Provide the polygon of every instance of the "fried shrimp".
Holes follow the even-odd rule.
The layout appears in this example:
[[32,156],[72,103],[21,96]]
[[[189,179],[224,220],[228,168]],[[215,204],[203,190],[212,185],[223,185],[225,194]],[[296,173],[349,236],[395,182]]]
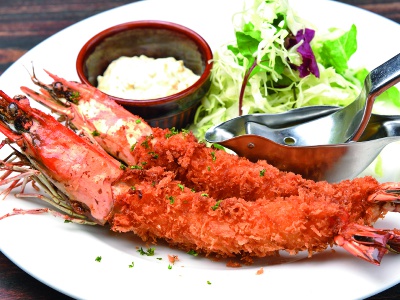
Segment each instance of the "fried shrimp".
[[298,189],[303,185],[305,190],[311,182],[293,173],[280,172],[277,168],[270,165],[265,161],[252,162],[246,159],[212,147],[208,147],[203,143],[199,143],[192,133],[188,132],[175,133],[169,130],[154,128],[152,135],[141,139],[137,144],[132,154],[143,169],[153,166],[162,166],[167,170],[176,173],[177,178],[190,187],[205,191],[213,197],[217,198],[236,197],[252,201],[263,197],[269,199],[282,196],[298,195]]
[[[217,149],[208,148],[203,144],[198,144],[191,134],[185,132],[177,134],[173,131],[153,129],[149,136],[140,132],[135,137],[138,143],[130,150],[136,164],[122,163],[107,154],[93,141],[83,137],[66,128],[52,117],[30,107],[26,97],[11,98],[1,91],[0,98],[1,131],[6,137],[1,145],[16,143],[21,150],[14,149],[14,153],[1,162],[0,167],[4,172],[0,185],[11,184],[5,194],[18,187],[24,187],[28,181],[32,180],[42,187],[49,197],[38,197],[52,204],[65,214],[55,214],[73,222],[84,223],[110,224],[111,230],[119,232],[132,231],[144,240],[153,242],[162,239],[177,247],[196,250],[207,255],[214,253],[222,257],[261,257],[275,254],[279,251],[286,251],[292,254],[305,250],[311,255],[335,244],[372,263],[379,264],[386,252],[400,252],[400,238],[398,230],[376,230],[372,226],[379,218],[383,218],[387,212],[399,212],[400,184],[396,183],[381,184],[371,177],[349,180],[334,184],[306,180],[297,175],[280,171],[264,162],[254,163]],[[16,210],[0,218],[18,214],[31,213],[27,211]],[[88,165],[87,156],[94,162]],[[240,183],[239,178],[244,179],[245,183]]]
[[393,207],[382,202],[378,204],[365,201],[370,195],[379,189],[379,185],[372,177],[343,182],[332,186],[327,183],[310,183],[308,187],[299,189],[298,195],[293,195],[286,197],[262,197],[250,202],[242,198],[229,197],[223,199],[213,198],[201,191],[197,192],[181,184],[172,172],[165,172],[159,167],[154,167],[144,171],[138,170],[127,172],[121,184],[135,187],[131,191],[116,197],[113,217],[110,221],[112,230],[125,232],[132,231],[145,240],[157,241],[157,239],[162,238],[186,250],[194,249],[208,254],[217,253],[224,257],[232,257],[236,255],[245,255],[261,257],[272,255],[279,250],[285,250],[292,254],[305,250],[311,253],[321,251],[334,244],[334,237],[349,224],[371,225]]

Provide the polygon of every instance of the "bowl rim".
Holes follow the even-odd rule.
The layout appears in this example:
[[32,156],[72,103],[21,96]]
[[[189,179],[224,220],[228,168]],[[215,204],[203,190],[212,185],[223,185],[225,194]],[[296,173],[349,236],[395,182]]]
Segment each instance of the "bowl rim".
[[193,30],[180,24],[168,21],[156,20],[148,20],[146,19],[127,22],[115,25],[101,31],[89,39],[83,46],[79,52],[76,61],[76,70],[79,78],[84,84],[93,86],[84,74],[84,62],[87,56],[92,53],[95,48],[103,39],[128,29],[143,28],[141,27],[152,28],[158,28],[176,31],[185,35],[195,42],[204,54],[206,63],[205,68],[199,79],[189,87],[177,93],[163,97],[151,99],[129,99],[117,97],[103,92],[122,105],[131,106],[145,106],[161,104],[175,101],[178,98],[184,98],[191,94],[193,90],[196,90],[202,86],[210,77],[213,64],[213,53],[207,41],[203,37]]

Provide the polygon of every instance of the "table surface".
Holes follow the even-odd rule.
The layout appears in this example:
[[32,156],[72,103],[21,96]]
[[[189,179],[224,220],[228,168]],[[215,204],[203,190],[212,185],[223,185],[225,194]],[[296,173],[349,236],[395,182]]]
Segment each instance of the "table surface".
[[[14,62],[26,52],[48,37],[70,25],[100,12],[128,3],[135,2],[131,0],[67,0],[32,0],[28,1],[20,0],[1,0],[0,5],[0,75]],[[0,299],[4,300],[15,299],[57,299],[61,300],[72,299],[43,284],[24,272],[0,252]],[[340,2],[347,3],[376,13],[400,23],[400,2],[396,0],[341,0]],[[392,288],[368,299],[400,299],[400,284]],[[340,286],[333,288],[340,290]]]

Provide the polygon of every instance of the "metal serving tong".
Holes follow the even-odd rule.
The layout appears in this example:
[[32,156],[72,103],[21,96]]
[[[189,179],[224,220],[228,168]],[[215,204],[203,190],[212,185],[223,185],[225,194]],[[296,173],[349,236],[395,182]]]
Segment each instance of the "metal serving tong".
[[[346,142],[353,140],[358,140],[367,125],[375,98],[400,80],[400,53],[369,73],[365,79],[363,88],[359,96],[349,105],[333,113],[316,118],[306,122],[299,123],[293,126],[283,127],[276,127],[272,120],[266,120],[266,116],[258,115],[254,115],[250,118],[246,118],[246,133],[253,134],[259,135],[262,131],[262,136],[266,137],[275,142],[280,144],[302,146],[306,146],[330,144],[334,144]],[[236,122],[241,122],[241,120],[234,120],[224,125],[224,129],[228,126],[236,127]]]
[[362,92],[356,100],[344,108],[325,106],[315,106],[305,107],[278,114],[256,114],[241,116],[225,122],[211,128],[206,132],[205,139],[211,143],[218,143],[251,160],[265,159],[271,164],[282,170],[295,172],[313,180],[325,180],[333,182],[355,177],[369,165],[386,145],[400,139],[400,116],[384,116],[371,114],[373,103],[376,96],[400,81],[400,53],[372,71],[366,78]]
[[[384,147],[393,142],[400,141],[400,116],[383,115],[371,114],[369,121],[358,142],[353,141],[346,143],[310,146],[291,146],[279,144],[261,135],[245,134],[245,121],[240,125],[230,132],[225,129],[218,128],[210,129],[206,134],[206,140],[211,143],[217,143],[232,150],[240,156],[246,157],[253,162],[263,158],[281,170],[294,172],[302,175],[306,178],[318,181],[323,180],[330,182],[335,182],[356,177],[375,159]],[[310,106],[278,114],[270,114],[275,126],[293,125],[312,120],[319,116],[332,114],[341,108],[330,106]],[[246,119],[253,116],[244,116],[247,118],[237,118],[241,120]],[[267,118],[267,114],[263,114],[263,118]]]

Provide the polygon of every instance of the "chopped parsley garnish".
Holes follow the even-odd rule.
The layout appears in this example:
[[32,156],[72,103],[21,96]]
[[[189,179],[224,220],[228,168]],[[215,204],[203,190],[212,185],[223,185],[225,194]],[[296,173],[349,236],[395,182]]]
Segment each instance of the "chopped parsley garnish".
[[206,197],[208,197],[208,194],[206,193],[202,193],[201,196]]
[[146,140],[140,144],[146,149],[150,148],[149,147],[148,139],[146,137]]
[[178,129],[177,131],[175,127],[173,127],[169,130],[171,131],[165,135],[165,138],[169,139],[168,138],[179,133]]
[[70,220],[64,220],[64,223],[72,223],[72,221]]
[[172,265],[170,263],[168,266],[169,271],[170,270],[172,269]]
[[179,184],[178,182],[178,186],[181,190],[182,192],[184,189],[184,185],[183,184]]
[[126,166],[125,165],[121,163],[119,168],[122,170],[126,170]]
[[214,211],[219,207],[219,206],[222,200],[218,200],[215,205],[210,208]]
[[133,268],[134,266],[134,262],[131,262],[130,266],[129,264],[129,268]]
[[134,165],[130,166],[130,169],[139,169],[139,170],[143,169],[142,166],[137,165]]
[[92,133],[91,132],[92,136],[97,137],[95,136],[100,136],[100,133],[96,130],[95,129]]
[[80,93],[76,91],[73,92],[69,94],[69,98],[74,104],[78,104],[78,101],[80,97]]
[[141,246],[141,248],[137,250],[140,254],[140,255],[153,256],[154,256],[155,250],[156,249],[152,247],[147,249],[148,250],[144,250]]
[[140,118],[139,120],[138,118],[135,122],[137,123],[135,124],[140,124],[141,122]]
[[190,250],[186,253],[193,256],[198,256],[198,253],[194,250]]
[[137,143],[135,143],[131,146],[130,150],[133,151],[135,148]]
[[263,177],[265,174],[266,170],[264,169],[262,169],[259,174],[260,174],[260,177]]
[[136,187],[135,186],[131,186],[131,190],[136,190]]
[[210,153],[211,155],[213,163],[216,159],[215,151],[213,151]]
[[156,159],[160,156],[158,154],[152,151],[147,154],[151,155],[152,158]]
[[101,256],[97,256],[95,260],[97,262],[101,262],[102,258]]
[[170,196],[166,198],[170,201],[170,204],[173,204],[175,200],[176,199],[172,196]]
[[207,284],[210,285],[211,285],[211,282],[207,280]]

